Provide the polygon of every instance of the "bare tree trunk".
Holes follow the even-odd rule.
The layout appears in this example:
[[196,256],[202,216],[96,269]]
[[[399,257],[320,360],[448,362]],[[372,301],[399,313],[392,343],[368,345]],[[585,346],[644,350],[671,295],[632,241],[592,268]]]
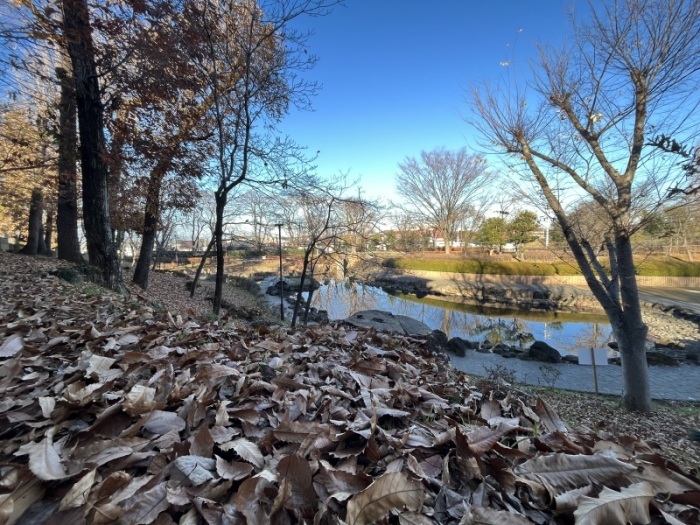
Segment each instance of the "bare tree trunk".
[[44,242],[40,241],[39,253],[45,255],[49,256],[53,255],[51,248],[52,244],[54,215],[52,209],[47,210],[45,226],[43,228],[43,234],[42,238]]
[[160,214],[160,199],[161,183],[167,168],[162,165],[158,165],[151,172],[149,179],[149,185],[147,194],[142,237],[142,241],[137,264],[134,270],[133,282],[143,289],[147,289],[148,283],[149,272]]
[[210,255],[211,251],[215,244],[215,237],[213,236],[208,245],[201,259],[196,272],[193,280],[192,285],[190,292],[190,297],[194,297],[195,293],[200,277],[202,270],[207,258]]
[[58,188],[57,211],[57,252],[58,258],[77,263],[82,262],[78,232],[77,170],[76,97],[74,80],[70,66],[70,62],[66,60],[64,66],[56,68],[56,73],[60,83],[59,122],[59,132],[57,137],[58,153]]
[[[315,267],[315,262],[312,262],[309,266],[309,275],[310,283],[309,292],[306,301],[304,311],[304,317],[303,321],[304,325],[308,325],[308,318],[314,291],[314,287],[313,285],[314,281]],[[300,292],[303,292],[303,283],[301,283]]]
[[220,316],[223,289],[225,265],[223,239],[223,223],[224,209],[226,202],[226,195],[223,191],[216,194],[216,219],[214,235],[215,235],[216,259],[217,270],[216,275],[215,289],[213,303],[213,313]]
[[41,188],[34,188],[31,195],[30,208],[29,212],[28,237],[26,245],[21,249],[19,253],[31,255],[35,255],[39,252],[42,226],[43,202],[43,196]]
[[648,371],[645,346],[648,328],[643,320],[633,258],[632,245],[629,238],[618,235],[615,244],[615,249],[620,280],[620,298],[621,302],[615,315],[608,315],[617,339],[621,356],[624,389],[623,400],[626,407],[633,410],[644,412],[651,410],[651,395],[648,377]]
[[81,157],[83,192],[83,214],[89,261],[92,266],[100,270],[104,284],[110,288],[119,291],[123,290],[119,266],[111,235],[109,206],[108,170],[102,155],[105,150],[105,141],[103,123],[103,112],[88,11],[87,0],[63,0],[64,32],[75,78],[76,97],[81,147]]
[[302,298],[303,288],[305,283],[307,271],[309,266],[309,259],[313,249],[314,248],[308,249],[304,252],[303,266],[301,274],[299,288],[297,292],[297,296],[295,300],[292,317],[291,323],[291,327],[295,329],[298,316],[299,307],[300,307],[302,303]]

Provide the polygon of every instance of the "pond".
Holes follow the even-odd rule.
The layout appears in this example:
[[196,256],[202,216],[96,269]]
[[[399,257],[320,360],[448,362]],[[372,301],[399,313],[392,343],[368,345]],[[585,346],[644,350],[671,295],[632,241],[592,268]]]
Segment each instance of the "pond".
[[472,341],[488,340],[494,344],[502,343],[513,345],[521,342],[524,346],[535,340],[545,341],[563,353],[576,353],[578,348],[603,347],[611,340],[611,328],[604,315],[539,312],[486,308],[463,303],[439,300],[432,298],[419,298],[412,294],[389,293],[380,288],[349,281],[329,281],[315,291],[312,303],[314,307],[328,311],[330,319],[345,319],[357,311],[375,309],[407,316],[422,322],[431,328],[441,330],[451,337],[457,336]]

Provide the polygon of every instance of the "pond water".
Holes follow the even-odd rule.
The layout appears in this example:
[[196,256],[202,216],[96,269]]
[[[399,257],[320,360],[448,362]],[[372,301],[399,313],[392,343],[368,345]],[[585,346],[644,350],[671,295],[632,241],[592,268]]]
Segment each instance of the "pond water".
[[487,308],[456,302],[437,300],[433,298],[419,298],[411,294],[389,293],[379,288],[348,281],[329,281],[314,292],[312,305],[319,309],[327,310],[331,320],[347,318],[354,313],[362,310],[377,309],[407,316],[422,322],[431,328],[441,330],[451,337],[457,336],[473,341],[489,340],[493,344],[503,343],[511,345],[522,344],[527,345],[534,340],[544,341],[564,353],[575,353],[579,348],[602,347],[611,340],[611,328],[605,316],[592,314],[551,313]]

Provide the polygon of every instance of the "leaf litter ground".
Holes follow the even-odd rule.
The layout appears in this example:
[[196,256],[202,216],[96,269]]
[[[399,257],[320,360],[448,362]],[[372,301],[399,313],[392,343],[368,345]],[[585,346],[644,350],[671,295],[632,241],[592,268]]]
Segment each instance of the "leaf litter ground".
[[120,297],[89,284],[70,284],[50,272],[63,262],[0,254],[0,419],[0,523],[245,524],[339,524],[398,523],[403,524],[700,523],[700,479],[660,453],[654,444],[583,419],[588,426],[572,431],[546,401],[516,390],[474,385],[472,378],[450,368],[444,357],[429,354],[420,340],[334,326],[315,327],[293,332],[284,328],[244,330],[227,318],[215,324],[156,309],[137,296]]

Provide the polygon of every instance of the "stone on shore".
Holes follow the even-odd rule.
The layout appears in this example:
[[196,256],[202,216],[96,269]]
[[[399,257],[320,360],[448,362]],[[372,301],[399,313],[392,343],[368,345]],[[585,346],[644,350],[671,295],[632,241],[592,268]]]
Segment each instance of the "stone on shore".
[[377,310],[366,310],[357,312],[343,321],[352,326],[360,328],[373,328],[380,331],[392,332],[408,336],[428,336],[434,331],[423,323],[409,317],[401,315],[395,315],[389,312]]
[[[297,277],[286,277],[282,283],[279,279],[266,290],[266,293],[270,295],[275,295],[279,296],[283,288],[284,294],[298,293],[301,283],[301,278]],[[306,278],[304,284],[303,291],[315,290],[319,288],[320,284],[317,280]]]
[[448,341],[447,347],[448,351],[449,351],[460,357],[466,357],[466,351],[471,349],[475,349],[479,347],[479,344],[470,342],[459,337],[454,337]]
[[558,363],[562,361],[562,357],[560,352],[545,342],[541,341],[534,341],[530,347],[527,356],[528,359],[538,361],[552,363]]

